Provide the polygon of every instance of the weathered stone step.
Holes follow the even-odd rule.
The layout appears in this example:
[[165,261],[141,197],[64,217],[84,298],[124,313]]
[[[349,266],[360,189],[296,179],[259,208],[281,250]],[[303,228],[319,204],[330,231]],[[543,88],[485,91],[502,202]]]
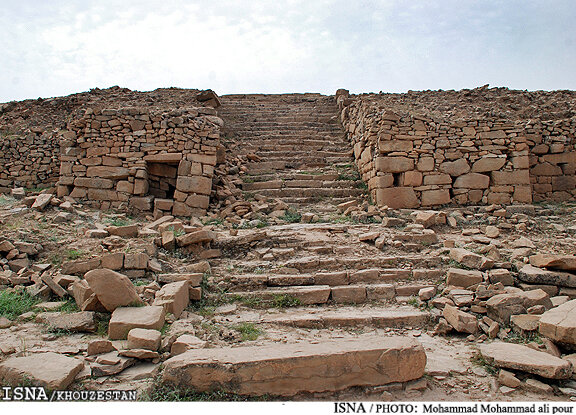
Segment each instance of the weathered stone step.
[[426,354],[421,344],[414,339],[399,337],[364,336],[360,339],[323,342],[314,344],[295,343],[291,344],[277,344],[262,346],[192,350],[165,361],[162,381],[170,385],[192,388],[200,393],[216,389],[243,395],[274,395],[291,396],[301,392],[323,392],[344,390],[356,386],[376,386],[418,379],[424,375],[426,363]]
[[[346,285],[333,286],[323,285],[316,285],[273,287],[251,287],[250,291],[230,291],[224,295],[233,300],[245,300],[249,299],[262,301],[264,305],[274,306],[275,301],[282,301],[286,299],[297,299],[301,305],[334,303],[339,304],[360,304],[375,301],[389,301],[399,297],[403,298],[417,296],[421,288],[435,287],[432,283],[413,284],[402,286],[395,286],[391,284],[381,283],[365,284],[357,283]],[[269,279],[263,278],[258,280],[252,276],[239,276],[234,280],[241,284],[256,282],[267,283]]]
[[270,323],[303,328],[322,328],[360,326],[365,326],[383,328],[403,328],[407,327],[416,328],[424,328],[431,320],[430,313],[417,310],[412,307],[391,308],[345,307],[340,306],[338,309],[331,309],[286,311],[281,313],[265,316],[261,322],[266,323]]
[[365,191],[357,188],[343,188],[345,189],[337,188],[290,188],[286,187],[281,189],[263,189],[258,191],[259,194],[265,196],[273,198],[294,197],[337,197],[342,198],[362,195]]
[[252,138],[249,143],[246,143],[246,146],[252,146],[256,147],[263,146],[269,146],[272,148],[280,148],[284,146],[296,147],[300,146],[304,143],[309,146],[338,146],[344,149],[349,149],[349,142],[333,139],[319,139],[307,137],[301,138],[293,138],[282,136],[272,136],[270,135],[265,138]]
[[260,299],[264,301],[273,301],[282,297],[295,298],[303,305],[319,304],[323,304],[327,302],[331,293],[331,290],[329,286],[317,285],[319,286],[305,286],[285,287],[251,291],[244,291],[227,293],[224,295],[232,299],[240,297],[245,298]]
[[304,148],[308,151],[320,151],[332,153],[350,153],[351,151],[348,145],[344,143],[339,143],[329,144],[325,143],[317,144],[312,144],[303,140],[293,140],[296,141],[301,141],[290,144],[280,144],[277,142],[266,140],[265,144],[256,143],[252,141],[243,145],[242,150],[238,153],[245,154],[259,152],[263,154],[270,154],[270,152],[278,152],[291,153],[297,151],[301,152]]
[[320,186],[324,189],[344,189],[357,188],[361,181],[328,181],[306,180],[284,179],[286,180],[275,180],[260,182],[246,182],[242,184],[242,189],[246,191],[260,190],[281,189],[308,188],[317,188]]

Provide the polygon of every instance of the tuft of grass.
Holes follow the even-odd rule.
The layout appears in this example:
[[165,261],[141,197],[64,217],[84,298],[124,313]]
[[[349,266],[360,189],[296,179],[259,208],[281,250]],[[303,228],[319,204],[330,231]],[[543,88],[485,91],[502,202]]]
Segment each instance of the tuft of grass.
[[353,172],[347,173],[340,173],[337,179],[339,181],[357,181],[361,179],[361,178],[358,172],[354,171]]
[[220,218],[212,218],[204,222],[204,225],[215,225],[220,226],[224,224],[224,220]]
[[68,249],[66,252],[66,256],[68,260],[75,260],[81,258],[85,253],[85,252],[80,250],[74,249]]
[[302,215],[296,211],[291,209],[288,209],[283,216],[279,217],[286,222],[291,223],[297,223],[301,222]]
[[228,402],[251,401],[267,401],[272,399],[269,395],[265,395],[257,397],[251,396],[245,396],[217,389],[207,392],[197,392],[193,389],[175,384],[162,382],[161,377],[157,376],[153,380],[148,390],[140,394],[138,401],[173,402],[181,401],[186,402],[192,401],[205,402],[216,402],[223,401]]
[[273,301],[273,306],[277,308],[282,308],[297,307],[301,305],[301,300],[293,296],[286,294],[278,294],[274,296]]
[[264,332],[257,327],[256,327],[254,323],[244,322],[246,323],[241,323],[234,326],[232,328],[240,333],[242,337],[242,341],[252,341],[257,339]]
[[57,309],[55,311],[66,313],[72,313],[79,312],[80,310],[74,300],[67,300],[66,303],[61,306]]
[[16,203],[16,199],[13,198],[13,197],[6,195],[2,194],[4,195],[0,195],[0,206],[2,207],[6,207],[11,206]]
[[107,337],[108,335],[108,331],[109,321],[111,317],[111,315],[104,313],[97,313],[96,316],[97,325],[97,329],[96,333],[100,336],[103,337]]
[[12,292],[5,290],[0,293],[0,315],[12,320],[22,314],[32,310],[35,305],[40,302],[40,300],[32,296],[23,290],[13,291]]
[[453,268],[457,268],[467,270],[472,270],[472,268],[468,267],[467,266],[462,264],[459,262],[452,259],[450,261],[449,259],[448,265]]
[[115,217],[117,218],[112,218],[108,219],[108,223],[113,226],[119,227],[124,226],[130,225],[131,223],[131,221],[127,218],[121,218]]
[[538,332],[527,332],[522,334],[517,332],[511,331],[506,338],[506,341],[511,343],[524,344],[534,342],[539,344],[543,343],[541,336]]
[[496,375],[498,373],[498,369],[487,361],[484,357],[480,352],[476,352],[470,359],[473,364],[480,367],[485,368],[486,372],[492,375]]
[[46,332],[54,335],[58,338],[61,337],[69,336],[70,335],[74,333],[70,330],[58,328],[52,327],[48,327],[46,330]]

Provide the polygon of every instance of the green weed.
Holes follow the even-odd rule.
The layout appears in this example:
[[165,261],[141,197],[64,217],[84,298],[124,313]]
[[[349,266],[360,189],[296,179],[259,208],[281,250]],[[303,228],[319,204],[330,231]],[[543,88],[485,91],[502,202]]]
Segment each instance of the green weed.
[[256,327],[254,323],[245,322],[234,326],[232,328],[240,333],[242,337],[242,341],[252,341],[257,339],[264,332]]
[[14,319],[22,314],[32,310],[39,301],[37,298],[32,296],[23,290],[11,291],[3,290],[5,291],[0,292],[0,315],[10,319]]

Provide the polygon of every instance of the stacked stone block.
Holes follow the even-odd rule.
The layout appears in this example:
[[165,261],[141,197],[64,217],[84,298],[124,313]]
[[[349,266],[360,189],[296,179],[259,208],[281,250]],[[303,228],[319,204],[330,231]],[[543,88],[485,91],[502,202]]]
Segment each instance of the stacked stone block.
[[16,134],[0,133],[0,192],[9,193],[12,188],[17,187],[33,188],[43,186],[48,186],[57,182],[59,173],[59,155],[60,149],[57,134],[33,127],[30,131]]
[[576,150],[575,145],[576,119],[543,122],[531,122],[526,125],[527,138],[530,149],[530,172],[535,202],[546,200],[559,201],[573,200],[576,196]]
[[215,116],[214,108],[194,108],[173,110],[169,112],[150,112],[143,108],[125,108],[121,109],[88,109],[82,117],[70,123],[68,131],[62,134],[66,143],[61,154],[60,177],[58,184],[58,194],[89,201],[100,209],[117,208],[124,205],[142,211],[155,209],[158,214],[169,213],[180,216],[199,215],[205,213],[209,203],[213,177],[222,120]]
[[380,105],[377,99],[364,96],[350,97],[344,89],[337,92],[341,120],[354,148],[356,164],[376,203],[394,208],[431,207],[448,204],[496,204],[529,203],[533,200],[566,200],[575,197],[575,177],[576,155],[574,143],[575,119],[543,122],[510,121],[486,118],[480,119],[436,120],[419,114],[409,113],[398,114]]

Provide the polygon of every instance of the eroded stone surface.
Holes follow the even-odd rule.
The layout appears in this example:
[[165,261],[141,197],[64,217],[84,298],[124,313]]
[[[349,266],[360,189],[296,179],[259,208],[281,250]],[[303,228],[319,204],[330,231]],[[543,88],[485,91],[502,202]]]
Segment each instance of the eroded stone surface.
[[302,391],[316,392],[341,390],[352,386],[371,385],[382,385],[395,382],[404,382],[420,378],[424,373],[427,358],[423,348],[417,340],[392,337],[357,341],[328,342],[316,344],[286,344],[270,346],[195,350],[186,352],[166,361],[162,378],[164,382],[191,387],[198,391],[206,391],[216,387],[240,394],[261,395],[266,394],[290,396]]
[[523,371],[547,378],[556,379],[566,379],[570,377],[572,370],[570,363],[561,359],[544,352],[537,351],[529,347],[518,344],[499,342],[492,342],[494,343],[482,345],[480,348],[481,354],[491,363],[498,367]]
[[45,387],[52,390],[60,390],[68,388],[73,381],[76,375],[81,371],[84,366],[83,362],[77,359],[51,352],[34,354],[29,356],[8,358],[7,360],[0,364],[0,378],[3,384],[10,384],[15,385],[22,384],[27,379],[31,380],[33,384]]
[[540,318],[539,329],[540,333],[545,336],[556,342],[568,344],[576,347],[576,300],[571,300],[557,307],[553,308],[542,314]]

